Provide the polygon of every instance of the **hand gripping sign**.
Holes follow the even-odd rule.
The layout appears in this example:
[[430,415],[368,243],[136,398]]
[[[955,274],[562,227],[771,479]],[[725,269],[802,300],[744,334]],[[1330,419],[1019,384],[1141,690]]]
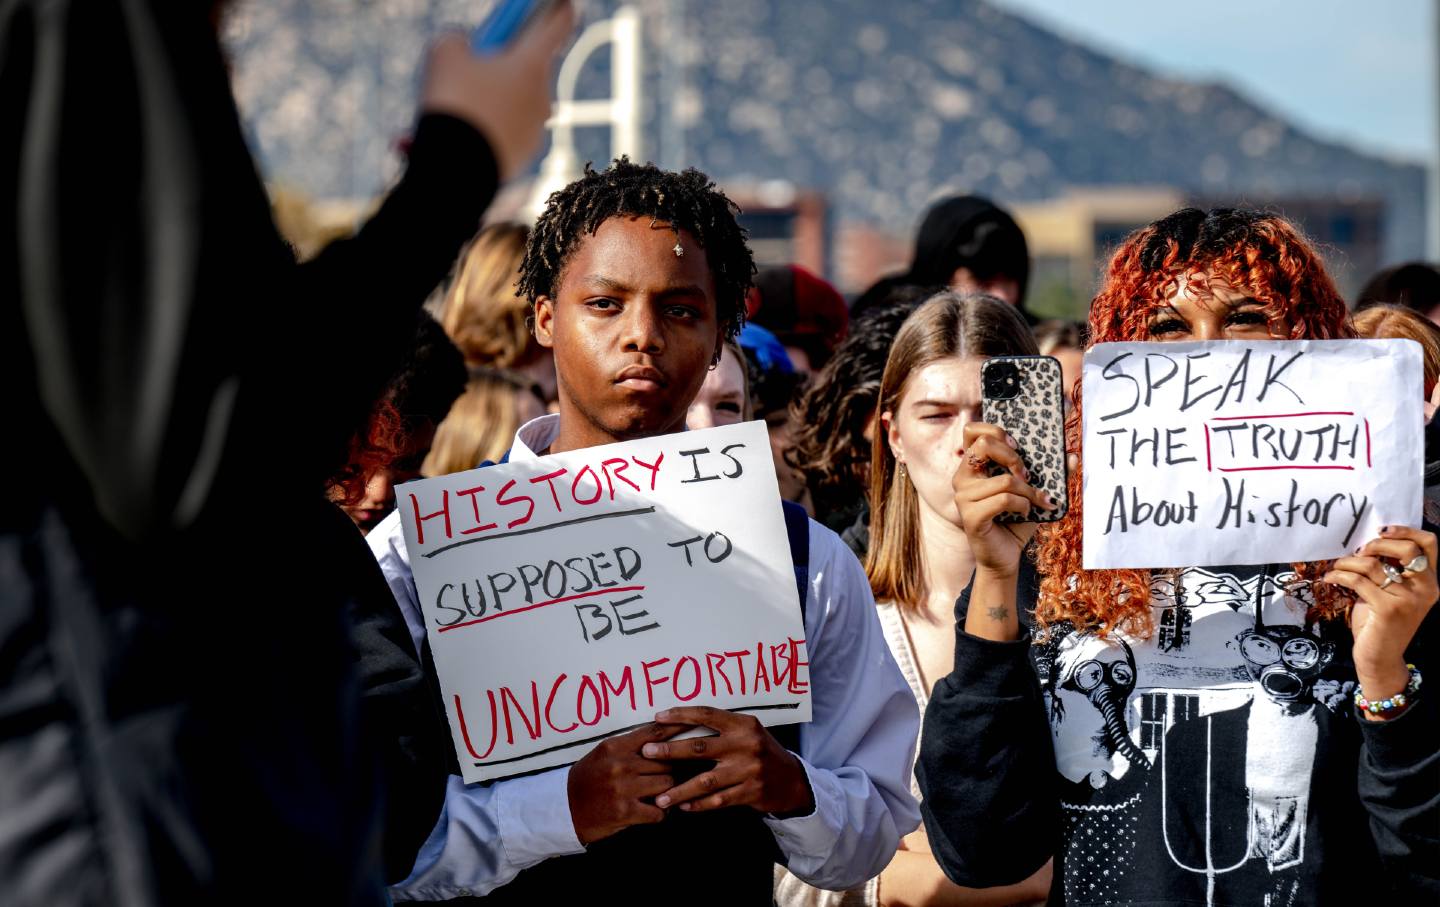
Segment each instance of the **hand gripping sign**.
[[408,483],[396,489],[405,540],[464,780],[475,782],[574,762],[605,738],[652,720],[655,712],[672,706],[705,705],[753,714],[767,726],[811,720],[804,630],[769,442],[763,422],[750,423],[591,448]]
[[1419,526],[1422,501],[1423,449],[1422,373],[1420,347],[1409,340],[1315,340],[1303,341],[1097,344],[1085,353],[1083,376],[1084,566],[1089,569],[1285,563],[1339,558],[1371,538],[1386,524]]

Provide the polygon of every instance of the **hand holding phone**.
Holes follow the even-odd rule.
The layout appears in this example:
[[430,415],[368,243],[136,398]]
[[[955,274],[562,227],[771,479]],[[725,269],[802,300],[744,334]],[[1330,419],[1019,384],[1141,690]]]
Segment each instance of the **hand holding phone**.
[[[1010,436],[1031,486],[1045,493],[1056,506],[1049,510],[1033,506],[1027,514],[1008,512],[995,517],[998,522],[1053,522],[1062,518],[1068,510],[1068,470],[1065,437],[1062,370],[1057,359],[1046,356],[1001,356],[987,359],[981,369],[982,396],[981,421],[995,426]],[[1008,471],[1004,466],[992,463],[991,474],[995,475]]]

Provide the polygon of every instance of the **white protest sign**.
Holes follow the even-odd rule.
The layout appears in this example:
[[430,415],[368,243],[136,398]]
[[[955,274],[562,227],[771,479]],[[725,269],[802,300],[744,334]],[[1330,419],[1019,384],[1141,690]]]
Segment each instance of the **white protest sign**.
[[1419,345],[1409,340],[1309,340],[1097,344],[1085,353],[1083,374],[1084,568],[1093,569],[1288,563],[1336,558],[1375,537],[1383,524],[1420,525],[1423,461],[1422,365]]
[[675,706],[709,705],[753,714],[766,726],[809,721],[808,662],[795,576],[765,424],[754,422],[568,452],[403,484],[396,491],[407,548],[464,780],[468,783],[575,762],[605,738],[652,720],[656,711]]

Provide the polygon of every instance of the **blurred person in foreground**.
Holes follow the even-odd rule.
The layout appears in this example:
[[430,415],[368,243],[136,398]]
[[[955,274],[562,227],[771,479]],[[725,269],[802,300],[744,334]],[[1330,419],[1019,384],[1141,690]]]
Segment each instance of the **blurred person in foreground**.
[[[334,573],[364,542],[319,490],[343,458],[347,438],[398,363],[419,307],[477,225],[499,182],[520,170],[539,146],[554,58],[573,26],[568,4],[501,54],[477,59],[463,35],[444,38],[429,53],[406,173],[359,234],[299,267],[276,230],[241,128],[215,31],[220,5],[16,0],[0,12],[0,115],[10,126],[0,140],[1,210],[11,219],[0,247],[0,376],[9,414],[4,473],[19,477],[0,516],[0,874],[9,905],[125,904],[385,904],[379,755],[367,746],[345,600],[354,575]],[[255,524],[267,527],[267,562],[257,567]]]
[[1371,277],[1357,295],[1355,311],[1362,311],[1376,305],[1398,305],[1412,310],[1434,323],[1440,324],[1440,269],[1427,263],[1411,262],[1382,270]]
[[435,433],[433,445],[420,468],[420,475],[431,477],[472,469],[486,461],[498,461],[509,447],[515,432],[520,426],[546,413],[546,404],[540,385],[524,374],[506,369],[471,368],[464,392],[455,402]]
[[486,226],[462,253],[453,279],[445,294],[438,318],[471,367],[512,370],[523,374],[539,385],[547,407],[557,399],[553,354],[535,341],[526,300],[516,295],[515,287],[529,231],[525,224],[499,223]]

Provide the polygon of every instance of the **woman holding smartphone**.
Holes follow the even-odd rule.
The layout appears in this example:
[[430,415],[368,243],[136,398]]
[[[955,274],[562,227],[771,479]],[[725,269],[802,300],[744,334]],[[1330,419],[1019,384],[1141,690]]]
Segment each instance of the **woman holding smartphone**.
[[[944,292],[930,298],[908,317],[898,331],[885,364],[877,401],[877,443],[873,445],[870,475],[871,543],[865,562],[887,643],[922,711],[935,681],[949,672],[953,660],[954,602],[969,579],[974,567],[951,487],[951,479],[962,459],[960,444],[965,427],[980,417],[982,363],[994,355],[1036,355],[1035,341],[1018,310],[995,297]],[[899,851],[880,877],[851,892],[821,892],[778,869],[776,902],[784,907],[825,904],[1010,905],[1043,901],[1049,886],[1048,866],[1016,884],[985,891],[961,888],[944,877],[921,829],[904,838]]]
[[[1392,525],[1344,559],[1316,564],[1087,572],[1081,567],[1082,479],[1078,461],[1070,473],[1070,513],[1035,537],[1033,567],[1025,552],[1037,527],[994,518],[1045,504],[1044,494],[1027,484],[1014,447],[997,427],[971,422],[961,443],[966,452],[953,478],[954,499],[976,572],[957,605],[954,669],[937,684],[926,713],[917,768],[932,851],[951,879],[968,886],[1018,882],[1054,857],[1053,904],[1316,904],[1392,903],[1440,894],[1440,744],[1434,701],[1418,690],[1434,634],[1436,538],[1430,531]],[[1351,336],[1343,303],[1313,248],[1284,219],[1255,211],[1184,209],[1134,233],[1117,251],[1090,312],[1090,342],[1339,338]],[[1082,417],[1078,388],[1068,434],[1077,449]],[[992,463],[1009,471],[991,478]]]

